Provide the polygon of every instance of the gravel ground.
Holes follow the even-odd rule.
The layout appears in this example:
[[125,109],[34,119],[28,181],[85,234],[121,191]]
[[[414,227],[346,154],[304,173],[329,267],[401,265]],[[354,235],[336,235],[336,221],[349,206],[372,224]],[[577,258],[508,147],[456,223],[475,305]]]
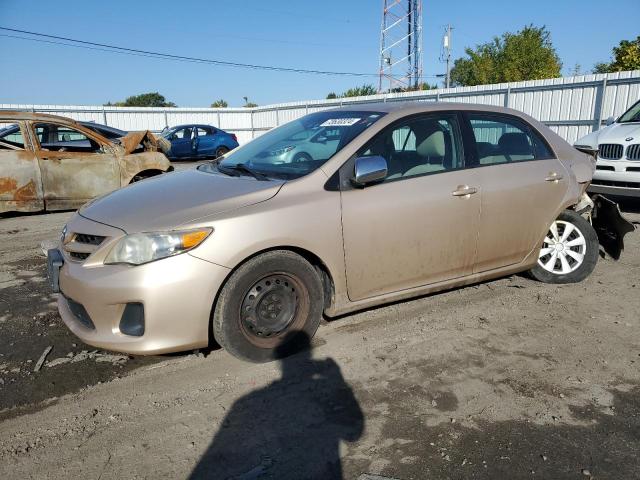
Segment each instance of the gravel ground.
[[[629,235],[622,261],[600,260],[593,275],[580,285],[553,286],[514,276],[354,314],[330,321],[320,329],[310,352],[264,366],[239,362],[220,349],[209,353],[133,358],[93,349],[72,336],[62,324],[46,286],[44,258],[38,250],[40,241],[55,237],[71,213],[0,218],[0,478],[185,478],[192,473],[194,478],[357,478],[364,473],[402,479],[443,478],[640,478],[640,262],[640,230]],[[632,219],[640,222],[640,205],[627,204]],[[40,370],[35,372],[38,359],[52,346]]]

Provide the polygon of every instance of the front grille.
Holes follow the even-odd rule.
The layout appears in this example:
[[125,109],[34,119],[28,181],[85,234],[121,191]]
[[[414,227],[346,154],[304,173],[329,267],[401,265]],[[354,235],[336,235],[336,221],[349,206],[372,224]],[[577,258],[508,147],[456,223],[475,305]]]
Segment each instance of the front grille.
[[626,155],[628,160],[640,160],[640,144],[634,144],[627,147],[627,153]]
[[619,144],[599,144],[599,156],[604,159],[611,160],[617,160],[622,158],[623,152],[623,145]]
[[69,256],[71,260],[80,262],[86,260],[91,254],[97,250],[107,237],[103,236],[83,233],[74,233],[71,237],[71,241],[65,243],[63,248]]
[[628,172],[640,172],[640,167],[627,167],[626,170]]
[[65,296],[70,310],[74,316],[81,324],[87,328],[94,330],[95,327],[88,313],[83,305]]
[[595,170],[615,171],[615,168],[612,166],[605,166],[597,165]]
[[607,186],[617,187],[632,188],[640,188],[640,182],[627,182],[613,181],[599,180],[594,179],[591,183],[592,185]]
[[102,236],[86,234],[78,233],[75,234],[74,241],[80,243],[94,245],[98,246],[103,242],[106,237]]

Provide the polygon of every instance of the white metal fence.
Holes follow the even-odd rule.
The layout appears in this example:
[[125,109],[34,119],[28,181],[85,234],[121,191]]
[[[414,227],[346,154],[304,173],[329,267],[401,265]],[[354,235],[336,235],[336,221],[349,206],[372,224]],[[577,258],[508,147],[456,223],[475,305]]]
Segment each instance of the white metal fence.
[[608,117],[619,115],[640,98],[640,70],[607,74],[588,75],[512,83],[390,94],[327,100],[312,100],[271,105],[254,108],[148,108],[136,107],[0,104],[0,109],[14,109],[62,115],[78,120],[99,122],[125,130],[145,130],[160,131],[166,126],[193,123],[211,124],[237,135],[241,144],[274,127],[312,112],[343,105],[413,100],[418,101],[440,101],[470,103],[505,106],[525,112],[546,124],[569,142],[573,142],[582,136],[600,127]]

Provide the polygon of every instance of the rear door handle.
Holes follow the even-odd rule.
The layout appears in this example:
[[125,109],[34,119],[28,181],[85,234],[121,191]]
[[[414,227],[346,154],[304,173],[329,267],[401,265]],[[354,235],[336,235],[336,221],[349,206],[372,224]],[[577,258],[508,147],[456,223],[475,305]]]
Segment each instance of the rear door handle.
[[473,194],[477,193],[477,188],[468,186],[469,185],[458,185],[455,190],[450,193],[454,196],[459,197],[468,197]]
[[556,182],[562,179],[564,177],[556,172],[550,172],[548,176],[545,179],[545,181],[550,182]]

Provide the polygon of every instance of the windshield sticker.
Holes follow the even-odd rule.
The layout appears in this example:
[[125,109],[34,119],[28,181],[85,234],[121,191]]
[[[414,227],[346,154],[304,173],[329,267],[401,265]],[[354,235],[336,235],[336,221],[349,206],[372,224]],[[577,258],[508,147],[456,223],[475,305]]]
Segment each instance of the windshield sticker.
[[320,127],[343,126],[351,126],[361,120],[361,118],[333,118],[335,119],[330,119],[321,124]]

